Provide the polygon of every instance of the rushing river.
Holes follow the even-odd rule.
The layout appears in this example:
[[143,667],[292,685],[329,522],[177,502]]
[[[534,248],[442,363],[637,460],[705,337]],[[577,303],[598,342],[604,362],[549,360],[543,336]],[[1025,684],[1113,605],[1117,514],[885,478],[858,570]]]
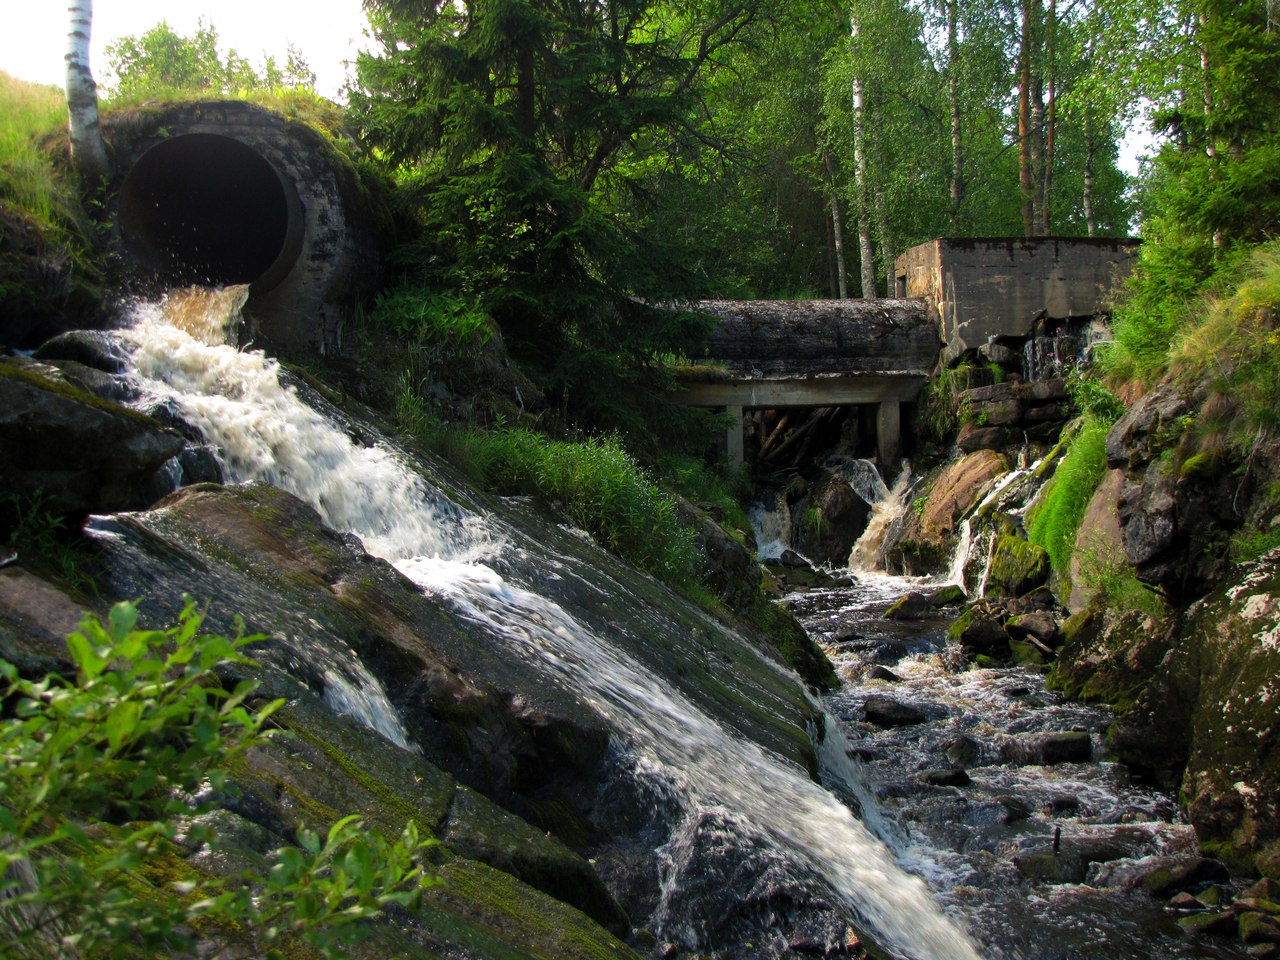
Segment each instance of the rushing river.
[[[923,585],[907,578],[861,573],[853,586],[792,594],[787,602],[829,653],[845,683],[826,698],[885,817],[899,834],[903,863],[929,880],[950,911],[961,916],[984,957],[1024,960],[1162,960],[1166,958],[1244,958],[1248,954],[1230,943],[1184,937],[1163,903],[1132,887],[1134,878],[1158,856],[1195,853],[1194,831],[1179,818],[1174,797],[1134,784],[1123,766],[1107,759],[1102,736],[1111,720],[1107,710],[1066,701],[1045,689],[1042,674],[1024,668],[968,669],[946,642],[947,617],[921,622],[888,621],[879,615],[893,600]],[[1046,883],[1025,878],[1014,859],[1038,852],[1051,854],[1056,832],[1062,860],[1084,851],[1108,860],[1081,868],[1080,882]],[[1042,763],[1045,739],[1064,732],[1089,734],[1094,758],[1086,762]],[[864,719],[869,698],[888,698],[923,712],[924,723],[881,727]],[[966,771],[967,784],[946,785],[960,767]]]

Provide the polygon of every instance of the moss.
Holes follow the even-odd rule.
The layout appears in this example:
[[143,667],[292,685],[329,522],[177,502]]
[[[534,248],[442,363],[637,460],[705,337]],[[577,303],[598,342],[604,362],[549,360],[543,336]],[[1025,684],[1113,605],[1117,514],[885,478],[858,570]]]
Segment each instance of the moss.
[[34,361],[11,357],[0,356],[0,377],[17,380],[76,403],[104,412],[114,417],[156,430],[161,429],[155,420],[137,411],[105,399],[62,378],[57,369]]
[[1043,548],[1005,532],[999,537],[987,576],[986,593],[990,596],[998,597],[1002,596],[1013,597],[1019,596],[1044,583],[1049,571],[1048,555]]

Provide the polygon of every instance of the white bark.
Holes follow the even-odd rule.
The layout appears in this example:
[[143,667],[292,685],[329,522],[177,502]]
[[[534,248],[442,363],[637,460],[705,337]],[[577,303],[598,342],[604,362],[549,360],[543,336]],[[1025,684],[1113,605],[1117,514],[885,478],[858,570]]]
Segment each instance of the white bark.
[[828,152],[824,147],[823,157],[828,179],[833,238],[836,259],[838,292],[839,299],[848,299],[847,271],[844,244],[843,225],[833,166]]
[[[868,197],[869,188],[866,148],[865,92],[862,78],[855,73],[852,85],[855,172],[857,196],[856,215],[860,255],[861,290],[863,299],[876,297],[875,265]],[[858,21],[855,14],[851,19],[851,36],[856,39],[859,31]]]
[[85,180],[104,180],[111,171],[100,127],[96,86],[89,66],[89,50],[92,15],[92,0],[71,0],[69,8],[70,24],[66,57],[66,88],[72,161],[76,169]]

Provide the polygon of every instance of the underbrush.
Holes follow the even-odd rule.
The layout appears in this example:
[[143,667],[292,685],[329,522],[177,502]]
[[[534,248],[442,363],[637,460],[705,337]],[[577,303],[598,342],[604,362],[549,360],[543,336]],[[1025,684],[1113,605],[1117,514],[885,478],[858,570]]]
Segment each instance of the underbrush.
[[578,441],[555,440],[524,428],[498,427],[490,430],[463,424],[446,424],[433,417],[420,397],[405,389],[398,400],[397,416],[403,426],[430,449],[434,450],[481,484],[501,495],[531,495],[558,506],[573,523],[592,534],[602,545],[625,560],[676,588],[700,582],[700,556],[693,533],[679,522],[676,502],[642,470],[615,437],[593,437]]

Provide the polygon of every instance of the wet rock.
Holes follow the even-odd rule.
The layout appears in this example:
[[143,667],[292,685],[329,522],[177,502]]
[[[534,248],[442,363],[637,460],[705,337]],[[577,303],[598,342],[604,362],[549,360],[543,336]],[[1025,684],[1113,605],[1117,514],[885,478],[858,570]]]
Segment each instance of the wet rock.
[[853,546],[866,528],[871,507],[855,493],[843,474],[832,471],[822,474],[813,485],[808,494],[793,506],[793,541],[797,550],[818,563],[841,567],[846,566]]
[[1184,911],[1202,911],[1206,909],[1206,905],[1190,893],[1185,891],[1177,894],[1172,898],[1167,905],[1170,909]]
[[921,593],[913,592],[905,595],[890,606],[883,615],[886,620],[915,621],[932,618],[938,613],[928,597]]
[[1009,440],[1009,432],[1005,427],[981,425],[974,422],[968,422],[963,424],[957,436],[956,443],[960,450],[967,454],[983,451],[998,451],[1007,445]]
[[935,786],[958,787],[965,786],[972,782],[970,776],[962,769],[956,767],[926,771],[922,776],[922,781]]
[[913,725],[923,723],[927,720],[927,715],[921,710],[915,707],[887,697],[869,697],[864,706],[864,716],[868,723],[883,727],[891,727]]
[[1194,896],[1197,902],[1206,907],[1218,907],[1223,903],[1226,895],[1223,887],[1219,885],[1210,885]]
[[847,755],[852,759],[857,759],[865,763],[873,762],[884,759],[885,754],[881,751],[872,748],[862,747],[852,747],[847,751]]
[[926,574],[943,570],[949,564],[962,518],[970,513],[999,477],[1008,472],[1010,464],[1004,456],[991,450],[982,450],[970,454],[943,467],[930,484],[921,509],[910,511],[896,540],[887,553],[887,561],[892,569],[909,574]]
[[1235,932],[1237,927],[1237,921],[1233,910],[1215,912],[1206,912],[1178,918],[1178,925],[1185,933],[1191,936],[1210,935],[1229,935]]
[[1238,937],[1244,944],[1257,944],[1261,943],[1280,944],[1280,922],[1272,915],[1259,912],[1248,911],[1238,915]]
[[1090,500],[1077,533],[1069,568],[1070,591],[1064,603],[1071,613],[1082,612],[1098,594],[1096,572],[1124,558],[1124,546],[1118,515],[1118,503],[1124,482],[1124,471],[1116,469],[1108,471]]
[[1065,795],[1057,795],[1052,797],[1044,804],[1042,809],[1046,815],[1055,817],[1079,813],[1080,803],[1077,797]]
[[93,330],[73,330],[58,335],[42,344],[34,353],[35,359],[47,361],[74,361],[105,373],[116,374],[124,372],[130,366],[130,353],[123,343],[119,334],[113,331]]
[[146,417],[67,382],[57,370],[41,363],[18,358],[0,358],[0,492],[25,496],[44,495],[43,507],[56,514],[79,514],[145,507],[145,490],[158,468],[182,449],[182,440]]
[[1240,893],[1242,897],[1260,899],[1275,902],[1280,902],[1280,881],[1270,877],[1264,877]]
[[1048,883],[1083,883],[1087,878],[1089,866],[1094,863],[1103,863],[1124,858],[1128,852],[1122,844],[1107,839],[1087,838],[1073,838],[1062,841],[1058,851],[1043,848],[1018,854],[1014,858],[1014,865],[1025,878]]
[[1019,798],[1009,795],[1002,795],[995,798],[997,802],[1005,809],[1006,814],[1002,822],[1009,824],[1025,820],[1030,817],[1031,811],[1029,805]]
[[1139,875],[1136,879],[1139,886],[1154,897],[1167,898],[1178,892],[1197,889],[1207,884],[1228,882],[1229,874],[1224,864],[1219,861],[1207,858],[1198,858],[1191,860],[1174,860],[1156,864],[1149,871]]
[[1049,765],[1061,763],[1086,762],[1092,758],[1092,742],[1088,732],[1066,731],[1049,734],[1043,743],[1041,750],[1041,759],[1044,764]]
[[1022,686],[1014,686],[1007,688],[1003,691],[1006,696],[1016,699],[1026,697],[1031,695],[1032,691],[1030,687]]
[[677,513],[682,523],[694,531],[695,540],[706,559],[703,569],[706,585],[735,610],[744,610],[757,600],[761,587],[762,573],[754,553],[736,539],[709,514],[683,498],[677,498]]
[[959,644],[969,653],[998,658],[1010,656],[1009,635],[1001,624],[993,618],[968,610],[948,629],[948,639]]
[[956,584],[950,584],[937,588],[928,595],[929,603],[936,608],[940,608],[952,606],[960,606],[968,602],[968,596],[964,588]]
[[1235,900],[1235,905],[1238,909],[1254,911],[1274,915],[1280,915],[1280,903],[1275,902],[1267,899],[1247,896],[1241,896]]
[[1017,597],[1043,584],[1049,575],[1048,556],[1044,549],[1022,538],[1009,534],[1003,534],[998,539],[988,572],[984,594],[993,597]]
[[191,485],[201,483],[223,483],[224,473],[217,457],[215,448],[207,444],[185,447],[177,458],[181,473],[181,485]]
[[1051,650],[1057,647],[1061,640],[1061,631],[1055,617],[1047,612],[1032,612],[1013,616],[1003,624],[1011,639],[1022,641],[1033,639],[1041,647]]
[[870,667],[863,675],[865,680],[878,680],[889,683],[897,683],[901,682],[902,678],[884,666],[876,664]]
[[1259,960],[1278,960],[1280,957],[1280,944],[1268,942],[1254,944],[1249,946],[1246,951],[1249,957]]
[[980,755],[980,748],[978,742],[966,735],[961,734],[948,741],[944,747],[945,756],[956,766],[963,768],[975,765]]

